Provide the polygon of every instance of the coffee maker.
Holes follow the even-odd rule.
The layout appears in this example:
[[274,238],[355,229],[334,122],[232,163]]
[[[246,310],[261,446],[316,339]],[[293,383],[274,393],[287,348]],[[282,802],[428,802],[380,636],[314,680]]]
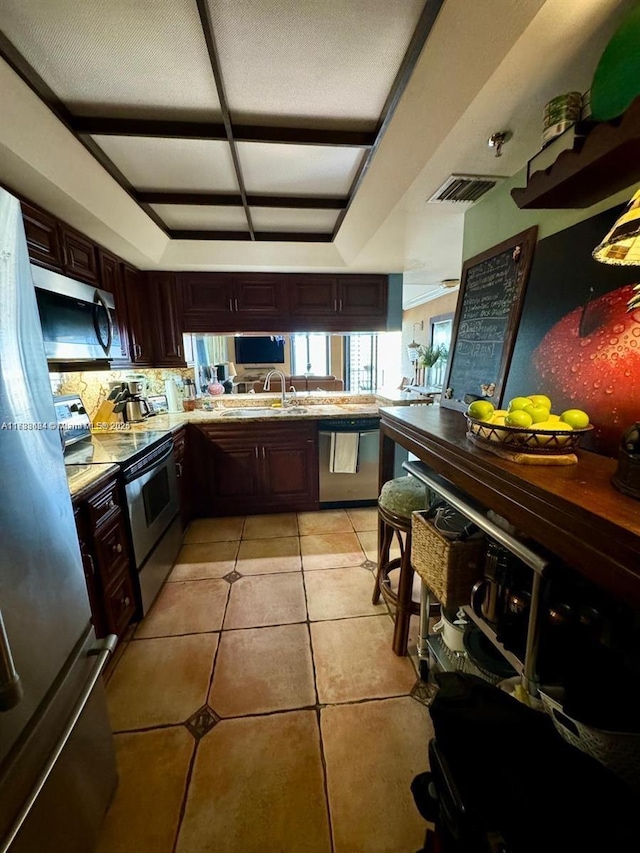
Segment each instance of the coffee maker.
[[141,378],[131,378],[122,383],[122,390],[124,393],[124,404],[123,415],[125,422],[134,423],[141,422],[146,418],[154,414],[153,409],[146,397],[144,396],[147,384],[145,379]]

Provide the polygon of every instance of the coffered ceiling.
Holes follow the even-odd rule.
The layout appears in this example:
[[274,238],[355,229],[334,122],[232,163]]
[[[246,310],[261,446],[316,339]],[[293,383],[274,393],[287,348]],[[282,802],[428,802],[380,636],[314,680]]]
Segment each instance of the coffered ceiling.
[[165,233],[173,239],[328,242],[334,239],[372,159],[439,12],[443,0],[109,0],[103,3],[74,0],[2,0],[0,7],[0,53]]
[[[212,0],[211,16],[235,145],[256,240],[251,240],[203,27],[203,2],[187,0],[0,0],[0,115],[0,181],[141,269],[351,272],[405,272],[405,280],[434,292],[443,279],[460,278],[465,205],[425,203],[451,173],[514,176],[540,148],[543,106],[561,92],[587,90],[605,45],[634,0],[444,0],[421,51],[413,35],[426,20],[414,0],[273,0]],[[514,134],[498,160],[487,146],[487,136],[503,127]],[[517,210],[504,204],[499,225],[509,235]],[[242,80],[246,83],[244,99],[231,103]],[[418,53],[412,73],[402,57],[411,55]],[[398,80],[397,100],[387,96]],[[384,88],[376,72],[387,69]],[[237,233],[240,239],[209,239]],[[388,56],[399,65],[395,77]]]

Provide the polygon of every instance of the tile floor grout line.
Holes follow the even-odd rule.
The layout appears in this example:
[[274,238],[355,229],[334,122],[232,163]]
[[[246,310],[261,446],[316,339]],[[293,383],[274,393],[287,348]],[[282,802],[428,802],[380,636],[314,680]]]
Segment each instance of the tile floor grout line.
[[323,778],[323,787],[329,830],[331,853],[335,853],[335,845],[333,821],[329,796],[327,766],[322,733],[321,720],[321,708],[319,699],[316,664],[311,631],[311,623],[308,610],[308,603],[304,572],[302,572],[302,579],[305,598],[305,605],[307,609],[307,618],[306,622],[313,672],[314,687],[316,702],[316,719],[317,727]]
[[188,797],[197,753],[202,737],[199,741],[194,739],[194,747],[187,772],[185,779],[185,784],[175,833],[172,848],[172,853],[176,853],[179,837],[186,812]]

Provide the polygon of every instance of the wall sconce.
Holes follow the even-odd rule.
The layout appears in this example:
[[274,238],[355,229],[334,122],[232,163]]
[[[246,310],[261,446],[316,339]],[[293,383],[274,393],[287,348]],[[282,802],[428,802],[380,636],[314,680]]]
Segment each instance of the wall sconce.
[[616,265],[640,265],[640,189],[633,197],[626,209],[616,221],[601,243],[593,250],[593,257],[599,262]]
[[422,321],[413,324],[412,337],[412,342],[407,345],[408,356],[411,364],[415,365],[418,359],[418,354],[419,344],[415,340],[416,329],[419,328],[422,332],[424,329],[424,321]]

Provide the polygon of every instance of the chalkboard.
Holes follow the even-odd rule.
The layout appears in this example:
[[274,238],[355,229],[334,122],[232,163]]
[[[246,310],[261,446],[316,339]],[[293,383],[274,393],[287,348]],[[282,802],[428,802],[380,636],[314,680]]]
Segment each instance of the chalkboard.
[[466,398],[487,398],[498,408],[502,401],[502,391],[513,348],[537,235],[537,227],[533,227],[465,262],[462,270],[460,292],[454,321],[450,354],[441,405],[450,408],[466,410],[468,403]]

